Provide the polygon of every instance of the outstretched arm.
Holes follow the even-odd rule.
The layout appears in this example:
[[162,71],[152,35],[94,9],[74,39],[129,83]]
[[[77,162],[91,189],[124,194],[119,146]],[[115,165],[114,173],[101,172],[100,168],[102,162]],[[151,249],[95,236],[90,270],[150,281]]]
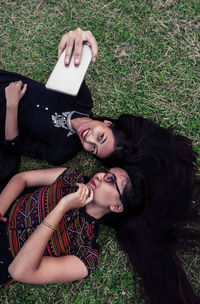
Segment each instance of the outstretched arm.
[[37,284],[43,284],[56,283],[81,279],[87,276],[88,272],[87,268],[81,260],[75,256],[53,257],[44,257],[43,254],[47,244],[53,232],[56,228],[64,214],[71,209],[81,207],[87,204],[93,199],[93,194],[91,190],[90,194],[86,186],[82,184],[78,184],[79,188],[77,192],[68,195],[62,198],[56,206],[40,225],[26,242],[9,267],[9,272],[14,279],[21,282]]
[[21,100],[25,93],[27,89],[27,85],[25,83],[24,86],[21,80],[19,81],[13,82],[8,85],[5,90],[6,102],[6,110],[5,131],[5,139],[7,140],[11,140],[15,138],[15,137],[19,135],[18,124],[18,108],[20,100]]
[[[0,194],[0,213],[3,217],[11,205],[23,191],[26,187],[33,187],[38,186],[49,185],[54,182],[59,175],[66,169],[64,168],[54,168],[52,169],[36,170],[25,172],[20,173],[13,176],[7,185],[4,189]],[[0,218],[0,221],[5,219],[4,218]]]
[[92,53],[92,61],[95,62],[98,57],[98,45],[96,40],[92,33],[89,31],[84,31],[80,28],[75,29],[77,30],[71,31],[62,36],[61,40],[58,47],[58,57],[60,57],[61,53],[65,50],[66,50],[65,57],[65,65],[69,64],[73,48],[74,46],[74,63],[75,65],[79,65],[81,61],[82,47],[83,43],[85,43],[91,47]]

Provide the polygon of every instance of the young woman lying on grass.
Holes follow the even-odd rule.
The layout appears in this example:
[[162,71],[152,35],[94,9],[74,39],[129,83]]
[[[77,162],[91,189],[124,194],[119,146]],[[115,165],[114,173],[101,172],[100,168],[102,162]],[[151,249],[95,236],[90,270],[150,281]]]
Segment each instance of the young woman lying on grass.
[[[148,303],[159,304],[179,303],[192,304],[200,303],[200,298],[196,296],[179,259],[176,254],[175,245],[178,231],[183,224],[187,223],[196,183],[193,163],[195,156],[189,151],[183,151],[185,162],[176,163],[173,179],[169,179],[168,175],[162,176],[162,183],[158,182],[153,189],[148,189],[148,183],[143,174],[139,169],[133,167],[113,168],[109,171],[97,173],[87,184],[84,175],[77,170],[61,168],[33,171],[20,173],[13,177],[0,196],[1,228],[0,243],[0,272],[1,284],[6,284],[13,279],[24,283],[47,284],[78,280],[86,277],[97,265],[99,252],[97,240],[99,219],[103,219],[105,223],[115,229],[119,243],[126,253],[134,269],[141,276]],[[33,187],[43,185],[31,194],[19,195],[26,187]],[[76,192],[70,193],[74,188],[77,183],[79,188]]]
[[[35,158],[43,159],[55,165],[59,165],[64,163],[76,155],[76,154],[82,147],[87,151],[102,159],[107,160],[109,166],[119,166],[125,163],[135,164],[148,174],[154,169],[154,174],[160,174],[164,168],[163,162],[174,154],[176,149],[182,150],[179,137],[175,136],[172,131],[162,128],[151,121],[143,118],[128,114],[122,115],[117,119],[107,118],[100,117],[96,118],[92,116],[91,111],[93,103],[89,90],[84,81],[78,95],[74,97],[49,90],[41,83],[15,73],[0,71],[0,183],[1,187],[5,186],[9,179],[17,172],[20,156],[24,155]],[[68,33],[63,36],[59,45],[59,55],[66,48],[67,63],[70,56],[73,45],[75,46],[75,60],[81,60],[81,49],[83,42],[91,45],[93,54],[93,58],[97,58],[98,52],[98,48],[97,43],[94,37],[90,32],[79,29]],[[153,165],[149,169],[149,164]]]

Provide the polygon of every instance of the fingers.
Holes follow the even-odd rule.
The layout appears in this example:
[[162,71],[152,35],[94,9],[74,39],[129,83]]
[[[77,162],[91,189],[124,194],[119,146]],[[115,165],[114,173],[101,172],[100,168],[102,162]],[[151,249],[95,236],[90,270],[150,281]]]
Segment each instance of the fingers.
[[[70,36],[70,32],[68,33],[63,35],[60,42],[58,46],[58,58],[59,58],[61,54],[64,50],[67,44],[69,44],[70,37],[68,36]],[[73,46],[73,43],[72,44]]]
[[87,198],[89,194],[89,189],[85,186],[87,185],[83,184],[78,183],[76,184],[79,188],[77,191],[77,193],[79,196],[81,200],[85,199]]
[[14,88],[14,86],[21,87],[23,84],[21,80],[17,81],[16,81],[9,83],[9,86],[13,86]]
[[86,200],[86,204],[87,204],[93,200],[93,196],[94,194],[92,188],[90,191],[89,189],[89,194]]
[[64,39],[65,36],[66,35],[62,36],[61,40],[58,46],[58,58],[59,58],[65,47],[66,43],[65,42],[65,37]]
[[92,201],[93,197],[93,191],[88,189],[86,185],[84,184],[80,184],[78,183],[77,185],[79,188],[77,192],[78,195],[79,193],[79,197],[82,203],[81,205],[83,206],[87,204]]
[[95,62],[98,57],[98,45],[96,40],[92,33],[90,31],[86,31],[85,34],[85,40],[83,40],[87,42],[85,43],[90,46],[92,51],[92,62]]
[[74,56],[74,63],[76,66],[80,64],[81,61],[82,51],[83,42],[82,33],[79,31],[77,34],[75,41]]
[[20,91],[21,89],[21,95],[22,97],[25,93],[27,89],[27,84],[22,84],[24,83],[20,80],[18,81],[16,81],[9,84],[9,86],[14,88],[15,87],[19,89]]
[[15,80],[14,85],[20,88],[24,85],[23,84],[21,80],[17,81],[16,82]]
[[24,85],[21,92],[23,97],[23,95],[24,95],[27,89],[27,84],[24,84]]
[[21,100],[25,93],[27,89],[27,84],[23,84],[23,82],[21,80],[10,83],[5,89],[5,93],[6,97],[7,106],[14,106],[18,105],[19,101]]
[[59,58],[61,54],[64,50],[65,48],[65,56],[64,60],[65,64],[69,64],[73,48],[74,43],[74,39],[73,34],[74,33],[70,32],[66,34],[61,38],[61,40],[58,49],[58,58]]
[[92,61],[95,62],[98,57],[98,45],[96,40],[93,35],[90,31],[83,31],[82,29],[78,28],[74,31],[71,31],[64,35],[63,36],[58,47],[58,57],[60,57],[61,53],[65,50],[65,56],[64,61],[67,66],[70,62],[70,59],[72,54],[73,48],[74,46],[74,63],[76,66],[80,64],[82,55],[82,49],[83,43],[85,43],[91,47],[92,53]]
[[83,42],[82,35],[83,31],[80,29],[78,29],[74,31],[71,31],[65,35],[63,36],[63,40],[61,46],[64,47],[62,46],[66,47],[65,50],[65,55],[64,62],[67,66],[70,62],[71,57],[72,55],[73,49],[74,47],[74,63],[75,65],[79,65],[81,59],[82,51],[82,46]]

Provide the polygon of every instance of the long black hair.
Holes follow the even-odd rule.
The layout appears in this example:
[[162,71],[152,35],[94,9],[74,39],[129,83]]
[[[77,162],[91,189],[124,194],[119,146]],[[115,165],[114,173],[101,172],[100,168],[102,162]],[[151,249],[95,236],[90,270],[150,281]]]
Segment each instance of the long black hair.
[[[199,185],[196,176],[196,155],[194,151],[190,140],[182,136],[174,135],[172,131],[163,129],[161,132],[161,139],[159,149],[147,151],[145,149],[140,153],[137,161],[122,166],[129,176],[131,182],[124,189],[122,196],[122,202],[125,207],[125,212],[116,215],[111,213],[104,218],[106,224],[111,226],[115,229],[119,243],[126,253],[133,267],[142,279],[144,290],[147,297],[147,302],[153,304],[195,304],[200,303],[200,299],[195,293],[191,284],[188,279],[181,262],[176,253],[179,232],[184,223],[186,223],[189,218],[190,211],[194,204],[194,192],[196,195],[197,202],[199,198]],[[145,135],[138,143],[138,152],[142,147],[142,142],[149,133],[148,128],[144,126],[143,132]],[[150,146],[154,147],[154,142],[151,143]],[[140,134],[143,131],[137,130]]]
[[[106,163],[111,167],[127,164],[127,163],[134,164],[140,164],[145,161],[143,166],[147,171],[148,165],[148,161],[146,160],[151,160],[150,166],[151,164],[150,171],[154,165],[155,166],[154,170],[159,168],[163,161],[167,161],[166,160],[171,152],[170,142],[174,135],[173,129],[162,127],[152,121],[152,120],[141,117],[128,114],[120,115],[118,119],[110,119],[113,123],[111,126],[113,133],[115,141],[115,150],[107,157],[103,161],[105,165]],[[105,120],[105,117],[100,119]]]

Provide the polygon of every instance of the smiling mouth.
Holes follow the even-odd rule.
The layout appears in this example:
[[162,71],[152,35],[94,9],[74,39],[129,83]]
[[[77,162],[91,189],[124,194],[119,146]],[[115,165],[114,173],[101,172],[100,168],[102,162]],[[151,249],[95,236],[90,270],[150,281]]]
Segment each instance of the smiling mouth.
[[89,131],[89,128],[87,129],[82,130],[81,135],[82,139],[83,138],[84,140],[87,135]]

